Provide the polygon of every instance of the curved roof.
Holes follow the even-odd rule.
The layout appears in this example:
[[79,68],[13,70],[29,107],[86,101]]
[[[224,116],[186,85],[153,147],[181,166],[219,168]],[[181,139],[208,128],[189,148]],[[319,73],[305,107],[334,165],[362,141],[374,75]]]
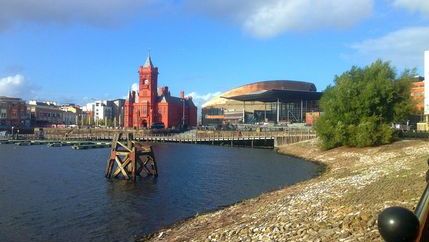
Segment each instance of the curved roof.
[[276,90],[274,89],[272,90],[263,91],[249,94],[235,96],[226,98],[229,99],[239,101],[248,101],[271,102],[276,102],[277,100],[283,102],[290,102],[304,100],[320,100],[321,96],[322,96],[322,92],[309,91],[293,90]]
[[272,80],[270,81],[262,81],[244,85],[233,89],[221,94],[221,95],[210,100],[201,106],[205,107],[224,104],[228,101],[227,98],[257,93],[266,91],[271,90],[285,90],[296,91],[313,92],[317,91],[316,87],[313,83],[307,82],[287,80]]

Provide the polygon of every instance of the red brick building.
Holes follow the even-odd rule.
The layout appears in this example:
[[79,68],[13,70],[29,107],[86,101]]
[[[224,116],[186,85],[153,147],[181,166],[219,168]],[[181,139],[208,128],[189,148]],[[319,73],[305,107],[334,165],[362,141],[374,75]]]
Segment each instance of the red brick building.
[[19,98],[14,98],[10,97],[0,96],[0,129],[9,129],[12,127],[19,128],[28,127],[30,123],[29,122],[29,116],[27,110],[26,102]]
[[415,106],[415,110],[417,114],[423,114],[424,108],[424,78],[422,77],[416,77],[414,81],[415,82],[412,82],[410,93],[411,91],[411,97],[414,102]]
[[185,97],[183,92],[180,93],[180,97],[175,97],[171,96],[168,87],[162,87],[158,89],[158,68],[153,66],[151,58],[149,55],[144,65],[139,68],[139,88],[137,93],[134,91],[130,91],[124,107],[124,127],[150,128],[153,125],[157,125],[161,123],[167,128],[190,127],[197,125],[197,108],[194,104],[191,97]]

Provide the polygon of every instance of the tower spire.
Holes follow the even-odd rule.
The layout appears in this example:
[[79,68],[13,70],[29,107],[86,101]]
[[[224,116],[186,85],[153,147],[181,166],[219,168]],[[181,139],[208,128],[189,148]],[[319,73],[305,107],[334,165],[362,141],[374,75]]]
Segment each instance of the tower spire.
[[150,49],[148,52],[148,56],[143,67],[148,67],[152,68],[154,67],[152,63],[150,52]]

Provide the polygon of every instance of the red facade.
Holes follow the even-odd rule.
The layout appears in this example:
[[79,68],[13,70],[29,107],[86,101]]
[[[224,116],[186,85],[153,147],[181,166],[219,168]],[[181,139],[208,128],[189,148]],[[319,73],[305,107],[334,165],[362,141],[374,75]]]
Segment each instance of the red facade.
[[128,98],[125,103],[124,114],[124,127],[149,128],[153,125],[162,123],[167,128],[190,127],[197,125],[197,108],[194,104],[191,97],[184,97],[183,93],[181,93],[181,97],[175,97],[171,96],[168,87],[163,87],[158,90],[157,84],[158,80],[158,68],[153,66],[150,56],[149,56],[144,65],[139,68],[139,88],[137,93],[133,91],[129,93]]

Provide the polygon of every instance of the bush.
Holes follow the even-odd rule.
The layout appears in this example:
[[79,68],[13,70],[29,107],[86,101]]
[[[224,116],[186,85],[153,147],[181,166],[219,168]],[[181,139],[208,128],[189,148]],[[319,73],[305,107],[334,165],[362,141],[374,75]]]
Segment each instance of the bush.
[[415,71],[406,70],[398,79],[394,70],[388,62],[384,62],[379,60],[363,68],[353,67],[348,71],[336,77],[334,86],[329,86],[324,93],[320,102],[320,106],[324,113],[315,124],[315,129],[322,142],[323,148],[328,149],[344,145],[355,147],[361,147],[385,144],[392,142],[394,135],[394,131],[390,128],[392,123],[399,123],[405,121],[412,111],[413,105],[410,96],[410,86],[412,79],[415,75]]

